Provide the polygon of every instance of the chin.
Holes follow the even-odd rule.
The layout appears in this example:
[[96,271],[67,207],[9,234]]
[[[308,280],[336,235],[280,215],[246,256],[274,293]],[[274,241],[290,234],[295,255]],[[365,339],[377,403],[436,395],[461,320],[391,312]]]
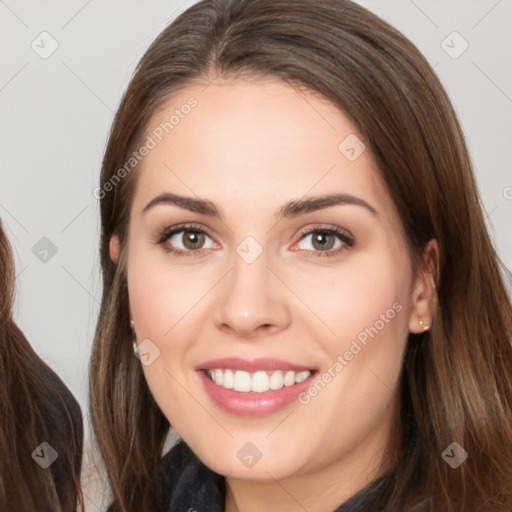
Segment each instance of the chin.
[[257,448],[257,444],[249,441],[239,442],[234,441],[228,444],[218,445],[214,448],[205,446],[204,450],[196,450],[192,445],[191,448],[205,465],[215,472],[231,478],[266,481],[285,478],[291,476],[299,471],[303,465],[296,458],[296,454],[291,454],[291,459],[283,458],[283,453],[278,448],[265,450]]

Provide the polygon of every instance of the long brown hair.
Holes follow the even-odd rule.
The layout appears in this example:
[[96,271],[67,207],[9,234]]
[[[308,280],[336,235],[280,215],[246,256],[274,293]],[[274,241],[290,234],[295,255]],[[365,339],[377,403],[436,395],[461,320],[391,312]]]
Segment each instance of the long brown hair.
[[[59,378],[38,356],[12,318],[12,314],[15,280],[15,271],[11,248],[0,223],[0,345],[2,352],[0,362],[0,512],[69,512],[83,509],[83,502],[80,486],[80,471],[82,456],[83,434],[82,417],[78,404]],[[59,455],[47,468],[36,464],[38,455],[46,464],[51,462],[49,448],[45,445],[39,448],[44,441]]]
[[[512,309],[500,270],[506,271],[490,240],[463,133],[445,90],[424,57],[402,34],[367,10],[347,0],[203,0],[184,12],[160,34],[141,59],[115,116],[103,162],[100,185],[102,233],[101,254],[104,290],[90,368],[90,400],[92,424],[106,465],[114,496],[112,511],[150,511],[154,489],[153,474],[161,455],[169,424],[153,400],[137,360],[133,356],[129,326],[125,245],[136,172],[118,173],[148,129],[152,115],[177,91],[197,80],[213,80],[217,77],[275,78],[326,98],[350,116],[373,154],[378,169],[399,212],[413,260],[418,261],[429,239],[436,238],[440,251],[436,285],[438,297],[431,331],[422,335],[410,335],[403,368],[401,412],[395,431],[400,433],[402,442],[380,511],[407,511],[424,504],[437,511],[511,511],[512,503]],[[468,459],[455,470],[440,455],[455,441],[469,453]],[[116,265],[109,257],[109,239],[116,234],[121,242],[121,257]]]

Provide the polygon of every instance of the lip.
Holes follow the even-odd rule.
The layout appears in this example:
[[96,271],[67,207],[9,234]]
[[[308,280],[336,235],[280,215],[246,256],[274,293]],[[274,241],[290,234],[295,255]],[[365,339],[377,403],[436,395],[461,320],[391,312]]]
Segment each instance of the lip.
[[[261,417],[270,415],[284,408],[294,402],[298,403],[298,395],[307,389],[311,384],[312,380],[316,378],[318,371],[306,366],[298,365],[279,360],[266,358],[249,361],[236,358],[225,358],[206,362],[196,368],[197,373],[209,397],[219,408],[228,413],[239,416]],[[251,372],[259,370],[274,370],[311,371],[311,375],[304,381],[289,387],[284,387],[279,390],[260,393],[252,392],[239,392],[232,389],[227,389],[214,383],[206,374],[205,370],[215,368],[241,370]]]
[[265,371],[282,370],[289,370],[298,372],[307,370],[312,371],[316,369],[301,365],[293,364],[286,361],[272,358],[258,358],[250,360],[246,360],[234,357],[223,358],[207,361],[198,365],[195,370],[204,370],[220,368],[223,369],[240,370],[248,372],[255,372],[259,370]]

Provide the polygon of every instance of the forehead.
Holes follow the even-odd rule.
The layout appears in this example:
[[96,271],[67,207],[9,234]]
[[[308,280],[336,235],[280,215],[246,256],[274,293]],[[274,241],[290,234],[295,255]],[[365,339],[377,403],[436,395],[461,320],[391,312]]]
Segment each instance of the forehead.
[[217,80],[188,86],[175,93],[152,118],[145,134],[150,138],[152,148],[140,163],[136,198],[147,200],[163,191],[195,195],[246,209],[255,206],[262,209],[279,204],[287,199],[338,192],[353,194],[380,206],[381,210],[390,208],[389,201],[372,158],[353,122],[338,108],[330,102],[310,92],[301,91],[281,81],[268,79],[264,80]]

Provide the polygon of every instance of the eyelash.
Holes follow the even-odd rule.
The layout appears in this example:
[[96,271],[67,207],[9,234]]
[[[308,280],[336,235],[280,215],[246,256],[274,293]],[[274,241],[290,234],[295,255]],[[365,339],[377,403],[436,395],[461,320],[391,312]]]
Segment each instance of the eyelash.
[[[337,236],[344,245],[336,249],[331,249],[327,251],[312,251],[306,250],[304,256],[308,258],[318,258],[335,256],[344,251],[352,248],[355,244],[355,240],[344,231],[337,227],[326,228],[320,225],[316,225],[300,233],[300,240],[311,234],[320,232],[324,234],[333,235]],[[199,226],[192,224],[184,225],[168,228],[161,233],[156,243],[164,246],[164,250],[177,256],[193,256],[203,251],[203,249],[195,250],[183,250],[163,245],[175,234],[182,232],[195,232],[209,236],[207,232]]]

